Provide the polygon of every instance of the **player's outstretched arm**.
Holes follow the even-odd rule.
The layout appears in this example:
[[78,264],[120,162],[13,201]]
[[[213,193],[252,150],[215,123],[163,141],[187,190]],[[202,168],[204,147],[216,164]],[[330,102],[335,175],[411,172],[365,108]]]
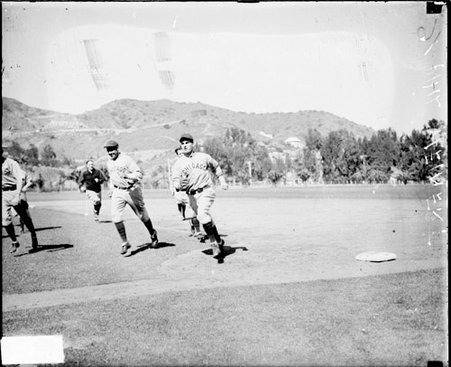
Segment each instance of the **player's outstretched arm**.
[[218,177],[218,178],[220,182],[221,187],[223,190],[227,190],[228,189],[228,185],[226,181],[224,176],[222,175]]
[[218,178],[220,182],[221,187],[223,190],[227,190],[228,189],[228,185],[223,174],[223,172],[218,162],[210,156],[209,157],[209,164],[211,168],[214,173]]

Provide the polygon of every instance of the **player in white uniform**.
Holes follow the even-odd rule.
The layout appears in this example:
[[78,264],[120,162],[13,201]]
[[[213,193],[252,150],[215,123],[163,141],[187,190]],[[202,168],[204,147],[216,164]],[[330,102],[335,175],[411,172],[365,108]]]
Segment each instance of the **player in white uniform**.
[[[191,232],[190,236],[193,236],[201,240],[204,236],[200,229],[200,223],[197,218],[189,203],[189,199],[187,193],[183,191],[179,191],[175,190],[173,186],[171,177],[172,173],[172,167],[169,167],[170,185],[170,189],[173,196],[177,203],[178,210],[182,217],[182,220],[189,220],[190,224]],[[182,154],[180,146],[175,149],[175,153],[177,156],[176,160],[172,162],[175,163]]]
[[193,146],[194,138],[189,134],[183,134],[180,139],[182,155],[175,163],[172,170],[172,181],[174,188],[178,191],[184,191],[188,194],[190,205],[196,214],[206,233],[210,240],[210,244],[213,251],[213,256],[217,257],[223,251],[224,241],[220,236],[216,226],[210,214],[210,209],[214,202],[216,195],[214,189],[210,171],[214,173],[219,179],[222,189],[227,189],[228,187],[218,162],[209,155],[205,153],[193,151]]
[[2,224],[12,241],[12,247],[10,252],[16,252],[20,245],[17,239],[12,219],[12,207],[17,212],[31,234],[32,248],[30,252],[36,251],[38,247],[38,242],[34,225],[28,210],[27,209],[21,199],[22,190],[24,183],[25,174],[16,161],[8,157],[2,145]]
[[131,246],[127,239],[125,227],[122,216],[126,206],[128,204],[134,212],[140,219],[146,227],[151,237],[151,248],[158,248],[158,241],[157,232],[153,227],[152,222],[149,216],[144,203],[140,181],[143,179],[143,172],[131,157],[130,157],[118,151],[119,145],[116,141],[109,140],[104,145],[111,159],[106,163],[110,179],[109,182],[111,201],[112,219],[122,240],[121,254],[125,256],[131,256]]

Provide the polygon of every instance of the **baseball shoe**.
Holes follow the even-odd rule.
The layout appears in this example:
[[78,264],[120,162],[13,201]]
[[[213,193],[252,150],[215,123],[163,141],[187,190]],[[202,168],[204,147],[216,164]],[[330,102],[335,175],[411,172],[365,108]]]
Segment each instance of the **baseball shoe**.
[[217,242],[211,242],[211,246],[212,252],[213,257],[217,257],[220,253],[220,251],[219,246]]
[[12,242],[11,246],[10,253],[13,253],[17,251],[17,250],[20,246],[19,242],[17,241],[13,242]]
[[216,242],[212,242],[211,245],[213,257],[217,257],[221,254],[223,253],[224,249],[225,242],[222,238],[220,242],[221,243]]
[[194,233],[193,236],[197,238],[198,239],[204,238],[202,237],[204,236],[202,232],[198,231]]
[[99,223],[99,215],[98,214],[94,214],[94,221],[98,223]]
[[157,232],[155,229],[153,233],[151,236],[151,243],[149,247],[152,248],[158,248],[158,245],[159,241],[157,236]]
[[30,251],[32,252],[37,250],[38,248],[38,238],[36,237],[36,233],[33,233],[31,236],[31,249]]
[[128,251],[131,247],[131,246],[128,242],[124,242],[122,245],[121,249],[120,254],[125,256],[125,254],[126,256]]
[[221,241],[218,245],[219,248],[221,253],[225,252],[224,251],[225,242],[222,238]]
[[36,233],[33,233],[31,236],[31,247],[38,247],[38,238],[36,237]]

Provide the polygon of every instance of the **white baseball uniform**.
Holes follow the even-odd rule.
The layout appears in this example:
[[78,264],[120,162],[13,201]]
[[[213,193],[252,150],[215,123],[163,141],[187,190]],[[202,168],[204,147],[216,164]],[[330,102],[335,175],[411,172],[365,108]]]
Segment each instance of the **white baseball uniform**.
[[143,179],[143,172],[131,157],[128,156],[123,153],[120,153],[116,160],[108,160],[106,164],[110,178],[109,184],[112,191],[111,203],[112,219],[114,223],[122,222],[123,218],[123,214],[126,204],[130,205],[135,214],[144,222],[150,219],[144,203],[140,181]]
[[185,191],[188,195],[191,207],[195,212],[200,223],[205,224],[213,221],[210,212],[211,206],[213,205],[216,195],[213,187],[213,183],[210,171],[219,177],[223,174],[218,162],[209,155],[201,152],[194,152],[189,156],[182,156],[177,160],[172,169],[172,182],[175,189],[181,191]]

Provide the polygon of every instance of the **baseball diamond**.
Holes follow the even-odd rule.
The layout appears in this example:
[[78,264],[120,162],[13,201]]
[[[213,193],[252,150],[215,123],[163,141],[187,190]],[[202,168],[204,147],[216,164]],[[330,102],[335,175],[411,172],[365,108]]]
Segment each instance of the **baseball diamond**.
[[[36,206],[32,209],[40,236],[41,251],[29,255],[24,249],[13,258],[3,246],[4,331],[20,330],[26,334],[51,333],[55,326],[64,335],[66,362],[79,360],[81,351],[88,364],[101,360],[114,364],[161,364],[169,358],[167,354],[178,330],[193,338],[186,350],[180,340],[177,349],[185,354],[173,353],[171,359],[176,364],[188,359],[194,365],[206,360],[215,365],[225,358],[233,364],[245,361],[262,361],[253,351],[271,350],[266,358],[273,364],[278,360],[297,365],[295,361],[315,361],[320,365],[329,362],[329,356],[316,355],[312,338],[305,336],[306,350],[295,345],[299,334],[289,334],[294,322],[316,337],[334,342],[336,331],[327,331],[334,317],[360,319],[358,335],[351,327],[349,339],[345,336],[335,342],[344,347],[331,350],[334,360],[349,366],[351,356],[361,365],[376,361],[385,363],[444,358],[445,348],[442,336],[444,332],[444,303],[440,302],[445,276],[437,270],[446,268],[446,234],[442,225],[428,210],[425,200],[434,189],[420,186],[393,187],[368,185],[359,187],[276,189],[264,189],[219,191],[213,211],[221,225],[221,235],[227,238],[222,265],[212,260],[209,246],[187,236],[185,224],[174,213],[173,198],[166,192],[143,190],[143,198],[164,240],[156,250],[145,247],[124,260],[115,252],[117,240],[108,215],[97,226],[84,216],[84,200],[75,193],[29,193],[29,200]],[[394,332],[398,321],[382,322],[386,317],[406,318],[418,323],[426,309],[421,304],[435,305],[430,332],[414,331],[404,323],[405,331]],[[259,346],[246,340],[246,336],[253,338],[253,327],[240,317],[233,321],[235,310],[244,313],[264,335],[275,327],[288,333],[281,344],[268,334],[266,342],[260,339]],[[130,209],[122,215],[129,229],[131,242],[144,245],[148,242],[139,220]],[[129,342],[117,344],[113,338],[122,339],[120,330],[131,330],[137,322],[147,325],[148,319],[155,323],[170,320],[166,336],[150,325],[136,329]],[[396,252],[396,261],[377,263],[357,261],[355,255],[373,250]],[[223,335],[213,354],[206,346],[211,334],[208,330]],[[409,279],[429,286],[429,293],[410,293]],[[362,342],[380,345],[372,351],[356,352],[354,348]],[[332,305],[343,302],[342,308],[355,308],[352,314],[340,313]],[[245,345],[248,351],[240,360],[240,353],[229,351]],[[311,329],[312,322],[322,326],[322,335]],[[333,302],[314,306],[320,289],[322,301]],[[105,213],[110,213],[112,201],[107,199],[104,204]],[[316,314],[311,307],[322,308],[331,314]],[[391,306],[392,302],[407,313],[403,316]],[[197,326],[191,330],[190,320],[193,316]],[[215,322],[213,316],[222,318],[226,323]],[[246,305],[252,305],[254,312],[250,315]],[[290,314],[291,324],[282,320]],[[372,314],[378,315],[376,319],[365,319]],[[143,314],[131,305],[142,307]],[[257,303],[247,300],[251,294]],[[187,306],[191,311],[187,315],[183,311]],[[108,327],[99,330],[100,322]],[[362,306],[366,314],[358,314]],[[332,293],[336,299],[327,301]],[[258,221],[246,220],[258,216]],[[193,346],[197,339],[202,345]],[[395,284],[404,284],[401,290]]]

